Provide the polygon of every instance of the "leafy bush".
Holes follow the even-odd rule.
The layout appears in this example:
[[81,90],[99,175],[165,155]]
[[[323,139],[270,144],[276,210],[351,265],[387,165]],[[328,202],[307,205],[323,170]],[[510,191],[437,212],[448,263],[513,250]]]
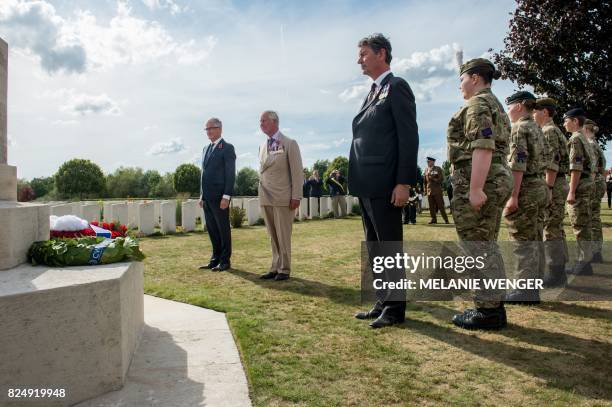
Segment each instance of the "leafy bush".
[[79,159],[72,159],[62,164],[54,176],[54,181],[57,189],[60,194],[65,197],[74,197],[78,196],[81,199],[86,196],[91,196],[100,197],[105,192],[105,179],[102,171],[98,165],[89,160]]
[[232,207],[231,206],[229,215],[230,223],[233,228],[240,228],[246,217],[246,212],[243,208],[237,207]]
[[200,191],[200,179],[201,173],[199,168],[193,164],[181,164],[175,171],[173,179],[175,192],[185,192],[190,194],[193,196],[198,195]]
[[359,204],[353,204],[351,211],[351,213],[355,215],[360,216],[362,215],[361,210],[361,208]]

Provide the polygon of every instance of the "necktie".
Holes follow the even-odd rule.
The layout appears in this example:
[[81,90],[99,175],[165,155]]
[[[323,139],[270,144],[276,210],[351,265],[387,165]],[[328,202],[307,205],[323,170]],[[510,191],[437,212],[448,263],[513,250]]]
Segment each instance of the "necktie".
[[268,140],[268,151],[271,151],[272,150],[273,142],[274,144],[274,140],[271,136]]
[[364,106],[369,104],[373,99],[375,95],[377,86],[375,82],[373,83],[372,84],[371,89],[368,95],[364,104]]
[[212,148],[214,144],[212,142],[208,147],[205,154],[204,160],[204,164],[206,164],[208,160],[213,148]]

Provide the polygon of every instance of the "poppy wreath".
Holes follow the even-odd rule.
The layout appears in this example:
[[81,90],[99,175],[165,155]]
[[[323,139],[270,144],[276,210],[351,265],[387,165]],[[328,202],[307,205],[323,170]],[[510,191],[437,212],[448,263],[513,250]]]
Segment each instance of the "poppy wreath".
[[[111,239],[114,239],[118,237],[125,237],[127,233],[127,227],[121,223],[109,222],[111,223],[94,221],[89,224],[111,231]],[[94,234],[95,236],[95,231]]]

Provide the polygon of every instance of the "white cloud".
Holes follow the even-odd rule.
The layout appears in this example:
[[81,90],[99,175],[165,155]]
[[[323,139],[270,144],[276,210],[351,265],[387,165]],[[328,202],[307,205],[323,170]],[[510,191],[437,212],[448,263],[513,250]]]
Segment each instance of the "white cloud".
[[77,120],[64,120],[58,119],[60,120],[55,120],[51,123],[54,125],[62,126],[66,126],[75,125],[79,123]]
[[366,79],[363,83],[358,85],[354,85],[349,88],[344,90],[338,95],[341,100],[345,102],[356,99],[363,99],[368,92],[370,88],[370,82],[372,81]]
[[57,15],[54,6],[44,1],[3,0],[0,4],[0,26],[6,27],[9,41],[12,46],[26,50],[30,53],[39,56],[42,68],[51,74],[62,70],[69,73],[83,73],[86,68],[86,51],[79,39],[65,31],[66,21]]
[[186,150],[186,148],[181,138],[175,138],[165,142],[160,142],[153,145],[150,149],[148,153],[150,155],[165,155],[177,153]]
[[[140,64],[166,57],[185,65],[199,63],[210,55],[217,43],[217,38],[210,36],[206,37],[203,45],[193,39],[182,42],[175,40],[160,23],[135,17],[131,14],[131,10],[125,2],[121,1],[117,3],[116,15],[105,25],[99,24],[95,16],[89,11],[76,11],[73,19],[65,19],[57,15],[55,8],[44,0],[3,0],[0,6],[0,26],[8,27],[7,36],[10,44],[38,56],[43,69],[49,73],[64,71],[68,73],[82,73],[90,69],[108,69],[120,64]],[[171,8],[171,1],[156,1],[158,3]]]
[[78,115],[82,116],[92,114],[115,115],[119,115],[121,112],[118,104],[105,94],[96,95],[82,94],[76,94],[72,91],[69,91],[70,96],[65,104],[60,107],[60,110],[74,115]]
[[338,147],[345,144],[348,144],[350,140],[346,138],[340,138],[342,139],[332,141],[333,145],[336,147]]
[[163,9],[169,9],[170,13],[173,15],[186,11],[188,6],[182,7],[173,0],[141,0],[148,8],[152,10]]

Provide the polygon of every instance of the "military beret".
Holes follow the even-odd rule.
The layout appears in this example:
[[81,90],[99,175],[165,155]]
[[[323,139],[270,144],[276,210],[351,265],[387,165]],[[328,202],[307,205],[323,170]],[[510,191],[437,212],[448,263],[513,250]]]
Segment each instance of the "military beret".
[[472,59],[461,65],[459,75],[461,75],[467,71],[473,68],[480,67],[486,67],[490,68],[491,71],[495,71],[495,67],[492,62],[487,59],[483,58],[474,58],[476,59]]
[[557,109],[557,103],[555,99],[547,97],[543,97],[545,98],[538,98],[536,101],[536,109],[542,109],[546,108]]
[[524,101],[527,100],[536,100],[536,98],[531,92],[525,91],[519,91],[506,98],[506,104],[510,105],[511,104]]
[[430,157],[429,156],[425,158],[428,160],[430,160],[435,162],[437,160],[435,159],[436,158]]
[[585,116],[585,113],[583,109],[579,108],[575,108],[571,109],[564,114],[563,118],[573,118],[581,116]]

